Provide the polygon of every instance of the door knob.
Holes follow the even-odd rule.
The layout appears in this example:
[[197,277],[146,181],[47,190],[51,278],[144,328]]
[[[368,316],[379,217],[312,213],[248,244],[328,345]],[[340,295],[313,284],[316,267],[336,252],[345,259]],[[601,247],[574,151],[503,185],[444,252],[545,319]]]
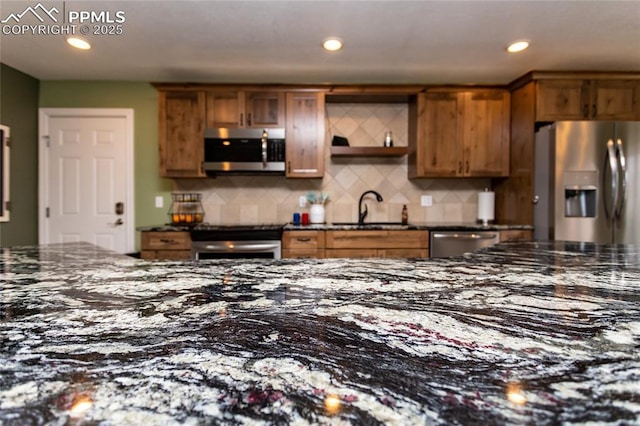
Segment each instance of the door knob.
[[532,200],[533,205],[534,204],[537,204],[539,201],[539,196],[535,195]]
[[120,218],[119,218],[113,223],[109,223],[108,225],[112,227],[115,227],[120,226],[124,224],[123,220]]

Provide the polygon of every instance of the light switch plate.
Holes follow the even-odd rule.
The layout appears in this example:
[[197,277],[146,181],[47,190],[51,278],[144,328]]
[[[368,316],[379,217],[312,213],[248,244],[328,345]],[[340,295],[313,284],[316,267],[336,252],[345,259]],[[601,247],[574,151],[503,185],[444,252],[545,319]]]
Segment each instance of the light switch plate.
[[430,195],[424,195],[422,196],[421,197],[421,206],[426,207],[432,206],[432,196]]
[[156,196],[155,199],[155,207],[158,208],[163,208],[164,204],[163,203],[163,197],[161,196]]
[[299,207],[306,207],[307,201],[306,197],[304,196],[300,196],[299,199]]

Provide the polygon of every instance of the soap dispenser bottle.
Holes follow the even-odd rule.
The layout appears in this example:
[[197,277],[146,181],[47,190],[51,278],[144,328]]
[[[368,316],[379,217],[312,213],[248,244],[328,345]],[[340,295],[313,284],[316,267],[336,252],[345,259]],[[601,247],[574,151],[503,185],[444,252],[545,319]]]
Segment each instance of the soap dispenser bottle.
[[406,225],[408,222],[408,210],[406,204],[402,206],[403,207],[401,215],[401,221],[403,225]]

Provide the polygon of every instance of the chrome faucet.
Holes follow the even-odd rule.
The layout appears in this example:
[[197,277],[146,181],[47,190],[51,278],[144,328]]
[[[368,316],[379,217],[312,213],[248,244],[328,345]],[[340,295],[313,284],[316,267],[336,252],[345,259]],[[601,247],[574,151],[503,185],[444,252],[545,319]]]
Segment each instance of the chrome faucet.
[[358,211],[358,225],[364,225],[364,220],[368,213],[368,208],[366,204],[364,206],[364,211],[362,210],[363,200],[366,195],[370,193],[375,195],[377,202],[382,202],[383,200],[382,196],[377,192],[373,190],[369,190],[364,192],[361,196],[359,200]]

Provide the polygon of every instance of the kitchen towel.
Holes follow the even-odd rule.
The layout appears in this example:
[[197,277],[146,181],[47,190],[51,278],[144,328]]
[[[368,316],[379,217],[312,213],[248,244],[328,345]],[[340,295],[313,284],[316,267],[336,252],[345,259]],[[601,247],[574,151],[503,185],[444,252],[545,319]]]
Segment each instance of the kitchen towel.
[[478,194],[478,219],[482,221],[484,225],[488,224],[488,221],[494,220],[495,193],[491,191],[486,190]]

